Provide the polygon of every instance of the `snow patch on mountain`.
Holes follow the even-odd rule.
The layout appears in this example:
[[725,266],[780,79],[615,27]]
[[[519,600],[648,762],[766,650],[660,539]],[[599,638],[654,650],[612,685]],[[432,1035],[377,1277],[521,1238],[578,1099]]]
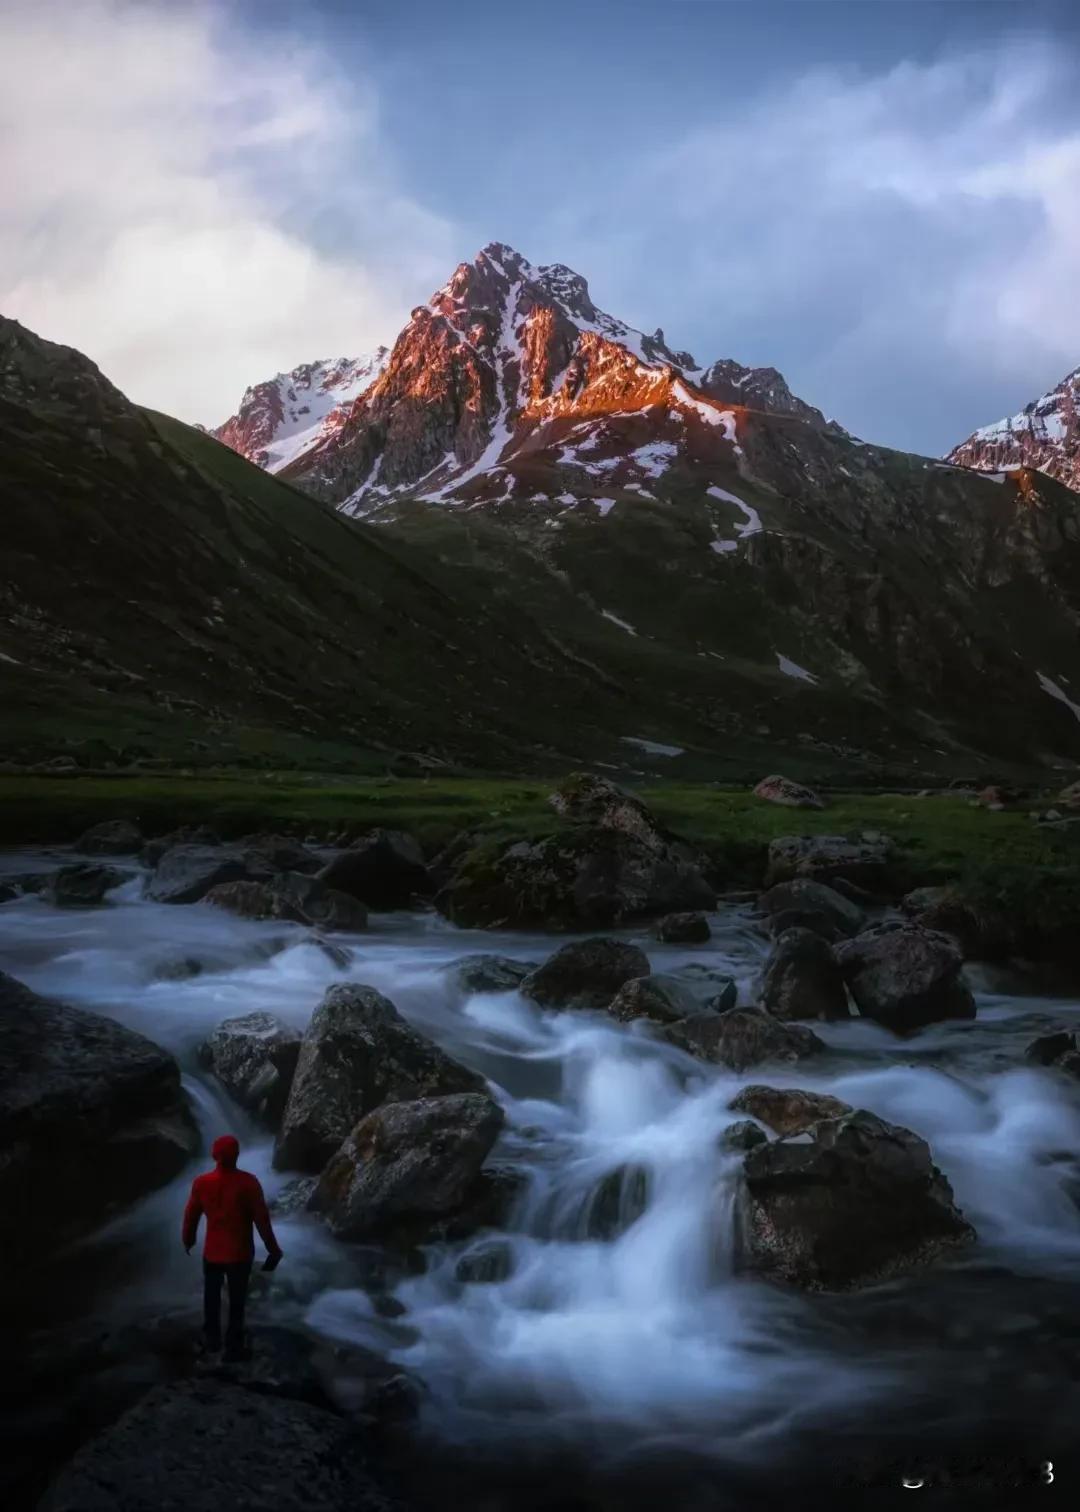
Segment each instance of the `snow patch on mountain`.
[[814,685],[818,683],[819,678],[777,651],[777,661],[780,671],[788,676]]
[[1040,685],[1044,691],[1067,706],[1080,722],[1080,705],[1072,700],[1060,685],[1041,672],[1037,672],[1036,676]]

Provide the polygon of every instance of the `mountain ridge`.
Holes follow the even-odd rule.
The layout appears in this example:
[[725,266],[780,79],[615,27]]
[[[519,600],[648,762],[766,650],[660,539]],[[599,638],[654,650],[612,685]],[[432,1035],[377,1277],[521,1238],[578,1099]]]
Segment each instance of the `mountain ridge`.
[[997,472],[1023,466],[1035,468],[1075,490],[1080,489],[1080,370],[1078,366],[1055,386],[1016,414],[978,429],[947,454],[946,460],[982,471]]

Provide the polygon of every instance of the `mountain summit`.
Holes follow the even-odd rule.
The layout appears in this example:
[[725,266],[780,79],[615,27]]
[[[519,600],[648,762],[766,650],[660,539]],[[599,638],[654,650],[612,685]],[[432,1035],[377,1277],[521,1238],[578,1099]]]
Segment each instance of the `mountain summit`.
[[1065,376],[1058,385],[1014,415],[977,430],[948,454],[948,461],[985,471],[995,472],[1025,466],[1037,469],[1080,491],[1080,367]]
[[[822,414],[793,395],[774,368],[747,368],[727,358],[702,369],[689,353],[669,348],[660,329],[648,336],[596,307],[583,277],[562,264],[536,266],[505,244],[491,242],[413,313],[389,355],[346,412],[335,411],[335,423],[305,435],[306,445],[292,445],[287,459],[260,439],[253,447],[250,429],[234,417],[214,434],[255,461],[273,455],[272,467],[310,491],[354,513],[368,513],[404,491],[442,502],[475,501],[486,489],[478,480],[527,455],[572,420],[597,423],[605,417],[652,411],[659,424],[665,417],[734,434],[734,421],[725,406],[751,407],[825,426]],[[499,495],[512,491],[513,473],[496,477]]]

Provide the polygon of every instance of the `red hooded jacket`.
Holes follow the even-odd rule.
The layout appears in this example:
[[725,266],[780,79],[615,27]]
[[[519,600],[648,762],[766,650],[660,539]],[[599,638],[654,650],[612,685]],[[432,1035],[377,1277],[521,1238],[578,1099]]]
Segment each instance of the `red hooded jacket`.
[[210,1263],[227,1264],[251,1261],[254,1257],[253,1226],[257,1228],[269,1254],[278,1253],[280,1248],[273,1231],[261,1184],[253,1174],[237,1169],[239,1144],[234,1136],[224,1135],[214,1141],[211,1152],[216,1164],[215,1170],[195,1178],[183,1217],[182,1241],[186,1249],[195,1245],[200,1217],[206,1217],[204,1257]]

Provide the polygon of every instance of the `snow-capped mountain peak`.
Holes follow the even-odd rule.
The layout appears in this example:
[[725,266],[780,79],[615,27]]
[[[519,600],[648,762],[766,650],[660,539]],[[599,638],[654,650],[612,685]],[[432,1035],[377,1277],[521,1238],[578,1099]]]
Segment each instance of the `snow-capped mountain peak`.
[[210,434],[273,474],[281,470],[314,445],[319,444],[343,424],[352,403],[379,377],[389,357],[389,349],[380,346],[375,352],[359,358],[341,358],[304,364],[246,389],[237,413]]
[[1014,415],[980,428],[947,455],[946,461],[986,471],[1001,471],[1023,466],[1034,468],[1055,478],[1074,489],[1080,489],[1080,367],[1067,375],[1058,385]]

